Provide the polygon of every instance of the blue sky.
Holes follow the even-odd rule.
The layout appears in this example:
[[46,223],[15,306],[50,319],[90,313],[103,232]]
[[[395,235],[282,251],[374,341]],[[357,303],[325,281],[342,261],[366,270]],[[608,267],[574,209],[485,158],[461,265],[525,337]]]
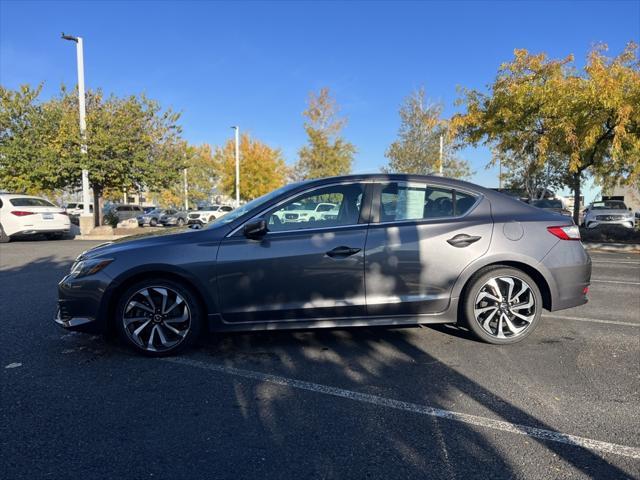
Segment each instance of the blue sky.
[[[395,138],[399,122],[397,110],[404,97],[422,85],[431,99],[444,103],[446,116],[456,111],[457,86],[482,89],[492,81],[500,64],[510,59],[515,47],[559,57],[574,53],[580,65],[593,43],[606,42],[614,55],[630,40],[640,41],[640,1],[534,2],[269,2],[80,2],[37,2],[0,0],[0,82],[7,87],[44,82],[44,98],[56,93],[61,83],[71,86],[76,84],[75,53],[72,44],[58,39],[62,31],[85,38],[85,70],[87,86],[122,95],[142,92],[181,112],[185,138],[194,143],[220,144],[232,135],[229,126],[235,124],[269,144],[281,148],[288,163],[293,163],[305,139],[302,114],[309,91],[329,86],[349,121],[344,135],[358,147],[354,172],[376,171],[387,162],[383,152]],[[485,148],[462,151],[477,173],[472,180],[487,186],[497,186],[497,171],[483,168],[491,156]]]

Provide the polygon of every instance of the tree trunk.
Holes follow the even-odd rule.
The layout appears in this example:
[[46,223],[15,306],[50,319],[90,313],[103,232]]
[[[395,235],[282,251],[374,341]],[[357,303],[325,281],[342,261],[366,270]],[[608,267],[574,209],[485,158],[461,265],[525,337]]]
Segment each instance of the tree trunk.
[[580,200],[581,192],[581,172],[577,172],[573,174],[573,186],[572,184],[574,196],[573,219],[576,225],[579,225],[579,216],[581,204]]
[[102,196],[102,187],[94,186],[93,185],[94,202],[93,200],[94,208],[94,222],[95,226],[101,226],[103,222],[103,206],[104,200]]

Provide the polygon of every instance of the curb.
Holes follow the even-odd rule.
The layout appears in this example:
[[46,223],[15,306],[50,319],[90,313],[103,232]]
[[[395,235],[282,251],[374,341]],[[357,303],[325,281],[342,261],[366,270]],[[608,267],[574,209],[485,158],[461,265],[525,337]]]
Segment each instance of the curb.
[[80,240],[89,241],[94,240],[92,241],[115,240],[125,238],[132,235],[78,235],[73,238],[73,240]]
[[607,252],[630,253],[640,253],[640,244],[607,243],[589,242],[583,242],[584,248],[590,251],[603,251]]

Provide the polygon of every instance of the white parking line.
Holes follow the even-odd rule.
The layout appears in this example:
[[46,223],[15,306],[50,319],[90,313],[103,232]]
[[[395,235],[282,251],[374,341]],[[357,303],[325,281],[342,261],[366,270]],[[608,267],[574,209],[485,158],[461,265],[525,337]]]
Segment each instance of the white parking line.
[[640,266],[640,262],[632,261],[600,261],[592,260],[593,265],[594,264],[628,264],[633,265]]
[[602,283],[620,284],[631,285],[640,285],[640,282],[622,281],[617,280],[599,279],[591,279],[591,282]]
[[628,322],[616,321],[612,320],[596,319],[580,317],[576,317],[555,315],[546,315],[545,313],[544,317],[546,318],[567,320],[594,323],[609,324],[626,326],[635,327],[640,327],[640,324],[636,323]]
[[387,398],[290,378],[216,364],[212,364],[185,358],[165,358],[164,361],[221,373],[318,393],[403,411],[450,420],[485,428],[523,435],[542,440],[555,442],[577,446],[590,450],[640,459],[640,448],[615,444],[530,426],[512,423],[479,416],[451,411]]

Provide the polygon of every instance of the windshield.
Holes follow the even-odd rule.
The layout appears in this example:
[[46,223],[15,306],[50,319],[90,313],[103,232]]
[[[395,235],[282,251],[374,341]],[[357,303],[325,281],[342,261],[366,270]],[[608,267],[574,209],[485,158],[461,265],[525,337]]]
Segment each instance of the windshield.
[[300,183],[295,183],[287,185],[255,199],[239,207],[225,215],[220,217],[213,222],[209,223],[209,227],[223,225],[231,222],[252,210],[259,208],[262,205],[282,194],[300,185]]
[[9,200],[12,205],[18,207],[54,207],[53,204],[43,199],[37,198],[14,198]]
[[78,203],[69,203],[66,208],[71,209],[72,209],[76,208],[77,204]]
[[624,202],[620,201],[605,201],[603,202],[597,202],[593,203],[591,208],[596,210],[601,209],[599,210],[610,209],[615,209],[626,210],[627,208]]
[[543,200],[539,200],[534,202],[533,205],[539,208],[551,208],[562,209],[563,207],[562,202],[559,200],[553,200],[545,199]]

